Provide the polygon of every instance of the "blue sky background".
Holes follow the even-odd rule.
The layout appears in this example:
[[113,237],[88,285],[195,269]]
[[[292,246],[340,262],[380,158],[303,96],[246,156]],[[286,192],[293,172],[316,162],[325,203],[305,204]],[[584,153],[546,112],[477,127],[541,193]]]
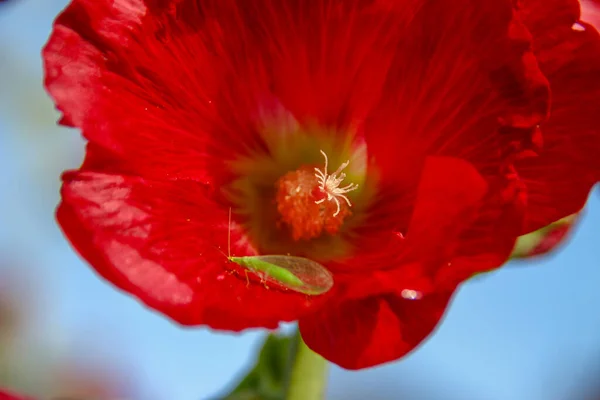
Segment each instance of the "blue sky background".
[[[22,0],[17,4],[0,8],[0,279],[13,268],[26,277],[30,286],[19,294],[29,300],[37,311],[31,314],[23,352],[41,363],[50,355],[32,350],[45,345],[89,364],[112,364],[145,390],[138,397],[143,400],[195,400],[212,398],[249,364],[263,333],[259,331],[239,335],[216,333],[206,329],[183,329],[141,306],[138,302],[98,278],[72,251],[55,224],[53,212],[58,200],[59,176],[62,170],[79,166],[82,155],[82,142],[76,131],[55,127],[57,114],[42,87],[40,49],[47,39],[53,18],[67,2],[63,0]],[[600,202],[596,193],[588,204],[586,215],[568,246],[550,257],[536,262],[512,264],[500,271],[467,284],[461,289],[437,333],[409,357],[386,366],[355,373],[332,367],[328,399],[393,399],[401,392],[406,400],[575,400],[572,391],[600,378],[600,346],[600,259],[599,244]]]

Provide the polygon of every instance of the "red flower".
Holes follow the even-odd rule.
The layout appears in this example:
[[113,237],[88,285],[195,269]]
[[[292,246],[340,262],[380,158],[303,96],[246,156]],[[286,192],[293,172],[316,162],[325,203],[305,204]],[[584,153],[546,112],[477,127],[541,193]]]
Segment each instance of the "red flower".
[[[125,0],[74,0],[58,18],[44,54],[47,87],[63,114],[62,124],[80,128],[89,143],[82,167],[63,176],[62,201],[57,212],[58,221],[74,247],[106,279],[181,324],[236,331],[251,327],[275,327],[282,321],[298,320],[304,339],[311,348],[345,368],[361,368],[397,359],[417,346],[436,327],[456,286],[473,274],[499,267],[508,257],[522,228],[525,192],[512,163],[535,148],[538,126],[548,114],[548,86],[529,47],[529,34],[516,16],[512,0],[481,1],[302,0]],[[310,296],[261,282],[223,255],[230,229],[232,255],[291,254],[317,260],[333,273],[335,286],[323,296]],[[326,178],[349,159],[343,181]],[[228,210],[232,209],[233,223],[228,225]]]

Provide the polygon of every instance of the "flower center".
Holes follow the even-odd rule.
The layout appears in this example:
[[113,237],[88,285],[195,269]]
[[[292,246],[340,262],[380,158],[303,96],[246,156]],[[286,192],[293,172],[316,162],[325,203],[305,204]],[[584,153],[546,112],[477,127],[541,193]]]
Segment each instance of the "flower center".
[[345,194],[358,188],[357,184],[351,183],[340,188],[340,185],[346,176],[342,171],[348,166],[349,161],[345,162],[333,174],[328,174],[328,156],[321,150],[326,162],[323,170],[307,166],[303,166],[296,170],[287,173],[276,182],[276,202],[281,221],[290,228],[292,237],[295,241],[302,240],[309,240],[320,236],[324,231],[332,235],[338,232],[345,219],[352,214],[350,210],[352,204]]

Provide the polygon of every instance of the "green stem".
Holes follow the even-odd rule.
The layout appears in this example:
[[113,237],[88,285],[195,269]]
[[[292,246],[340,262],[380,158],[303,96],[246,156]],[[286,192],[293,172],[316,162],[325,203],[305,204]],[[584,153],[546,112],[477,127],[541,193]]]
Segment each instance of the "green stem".
[[302,339],[299,332],[297,332],[294,358],[288,387],[285,400],[317,400],[324,399],[325,390],[327,381],[328,363],[325,359],[308,348]]

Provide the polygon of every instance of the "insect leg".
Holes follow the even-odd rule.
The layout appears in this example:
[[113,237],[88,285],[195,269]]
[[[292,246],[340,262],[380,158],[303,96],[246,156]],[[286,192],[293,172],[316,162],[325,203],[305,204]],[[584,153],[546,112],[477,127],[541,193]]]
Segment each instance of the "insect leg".
[[266,289],[270,289],[270,288],[267,284],[267,280],[263,277],[265,276],[261,276],[261,282]]
[[249,288],[250,284],[250,282],[248,274],[248,270],[246,269],[244,269],[245,276],[246,278],[246,283],[247,281],[246,287]]

